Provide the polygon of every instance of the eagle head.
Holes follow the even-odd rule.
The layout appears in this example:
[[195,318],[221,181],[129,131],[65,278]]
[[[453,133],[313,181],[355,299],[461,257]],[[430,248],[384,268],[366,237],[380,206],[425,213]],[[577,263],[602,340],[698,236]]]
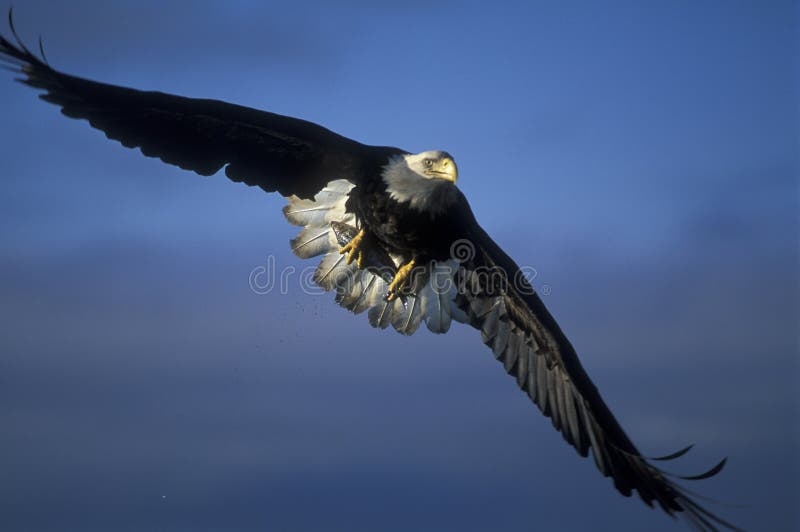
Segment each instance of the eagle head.
[[454,183],[457,181],[458,172],[456,164],[453,158],[449,153],[443,151],[433,150],[404,156],[405,162],[409,169],[421,177],[428,179],[441,179]]
[[391,198],[401,203],[408,203],[412,208],[422,211],[428,211],[433,214],[443,211],[450,205],[457,195],[455,184],[457,179],[457,167],[451,155],[443,151],[434,150],[413,154],[405,154],[393,157],[384,168],[382,177]]

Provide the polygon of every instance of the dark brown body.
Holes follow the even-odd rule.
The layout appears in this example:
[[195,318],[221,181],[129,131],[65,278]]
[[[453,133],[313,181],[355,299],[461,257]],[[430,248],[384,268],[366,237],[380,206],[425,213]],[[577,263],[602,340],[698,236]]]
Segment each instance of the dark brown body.
[[390,253],[399,254],[406,260],[414,259],[423,260],[445,260],[450,258],[451,248],[455,241],[469,238],[472,216],[465,198],[452,183],[443,182],[434,193],[437,197],[432,199],[439,209],[436,213],[415,209],[406,202],[399,202],[391,198],[382,179],[378,178],[363,182],[352,190],[346,205],[348,211],[355,213],[362,227],[374,241],[383,247]]

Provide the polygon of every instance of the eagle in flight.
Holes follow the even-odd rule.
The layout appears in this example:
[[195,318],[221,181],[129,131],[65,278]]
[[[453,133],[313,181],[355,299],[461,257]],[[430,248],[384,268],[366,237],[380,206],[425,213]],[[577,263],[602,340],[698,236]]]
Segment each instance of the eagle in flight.
[[10,11],[9,24],[15,43],[0,36],[0,58],[6,67],[23,75],[18,80],[44,92],[39,97],[58,106],[66,117],[83,119],[126,147],[140,149],[143,154],[207,177],[224,168],[229,179],[283,195],[289,200],[283,212],[289,222],[303,228],[291,243],[292,251],[301,258],[322,257],[313,279],[324,289],[334,292],[338,304],[355,313],[367,312],[371,325],[411,335],[423,324],[434,333],[446,333],[454,320],[479,329],[484,344],[570,445],[584,458],[590,452],[599,471],[626,497],[635,491],[648,506],[659,505],[668,515],[682,515],[698,530],[737,529],[701,506],[675,479],[696,480],[712,477],[724,467],[724,460],[702,475],[674,477],[652,463],[680,457],[692,447],[658,458],[645,458],[625,433],[579,362],[576,352],[518,266],[478,224],[464,195],[457,188],[458,169],[452,156],[443,150],[410,153],[398,148],[361,144],[308,121],[213,100],[196,99],[105,84],[65,74],[50,67],[40,43],[40,58],[26,48],[15,31]]

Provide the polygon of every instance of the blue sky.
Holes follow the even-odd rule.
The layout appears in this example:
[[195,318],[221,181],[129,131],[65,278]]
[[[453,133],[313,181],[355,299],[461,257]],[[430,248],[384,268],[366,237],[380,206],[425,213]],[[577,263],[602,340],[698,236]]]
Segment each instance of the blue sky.
[[[41,32],[51,64],[68,72],[117,84],[235,102],[315,121],[357,140],[413,150],[447,149],[460,165],[460,184],[485,228],[519,263],[537,268],[536,286],[550,288],[546,300],[604,396],[642,452],[659,456],[695,441],[697,449],[673,468],[692,474],[730,455],[730,465],[720,476],[692,488],[743,508],[711,507],[750,530],[793,530],[798,524],[798,281],[798,13],[793,2],[662,2],[378,3],[116,2],[15,2],[17,29],[31,44]],[[3,192],[0,196],[0,413],[5,431],[0,441],[0,528],[11,530],[438,530],[676,530],[680,525],[615,492],[589,461],[579,458],[507,377],[473,330],[458,326],[442,337],[422,331],[410,338],[370,328],[365,316],[351,316],[328,297],[304,294],[299,284],[285,293],[255,294],[248,286],[249,273],[274,255],[278,267],[306,267],[287,248],[294,231],[279,213],[285,200],[216,177],[202,178],[123,149],[83,123],[66,119],[8,76],[0,86],[4,112],[0,130]]]

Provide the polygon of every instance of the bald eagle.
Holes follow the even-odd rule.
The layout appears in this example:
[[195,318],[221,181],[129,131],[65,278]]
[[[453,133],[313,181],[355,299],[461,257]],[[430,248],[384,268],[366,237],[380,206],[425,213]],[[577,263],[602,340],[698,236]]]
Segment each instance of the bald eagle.
[[9,12],[9,24],[15,43],[0,36],[0,60],[23,76],[17,80],[44,92],[39,97],[60,107],[65,116],[84,120],[128,148],[139,148],[143,154],[208,177],[224,168],[227,178],[286,196],[285,218],[302,229],[291,243],[292,251],[301,258],[322,257],[313,279],[323,288],[335,293],[336,303],[357,314],[366,311],[371,325],[411,335],[423,324],[433,333],[445,333],[454,321],[477,328],[485,345],[569,444],[584,458],[590,451],[597,467],[625,497],[635,492],[649,506],[659,505],[670,516],[682,515],[699,530],[736,529],[704,508],[675,479],[696,480],[712,477],[722,469],[725,460],[701,475],[676,477],[661,470],[653,461],[680,458],[690,447],[664,457],[646,459],[627,436],[583,368],[574,349],[516,263],[490,237],[477,222],[464,195],[457,189],[458,170],[453,156],[441,150],[410,153],[398,148],[362,144],[308,121],[213,100],[188,98],[157,92],[147,92],[96,82],[66,74],[50,68],[40,44],[40,58],[25,47],[16,32]]

